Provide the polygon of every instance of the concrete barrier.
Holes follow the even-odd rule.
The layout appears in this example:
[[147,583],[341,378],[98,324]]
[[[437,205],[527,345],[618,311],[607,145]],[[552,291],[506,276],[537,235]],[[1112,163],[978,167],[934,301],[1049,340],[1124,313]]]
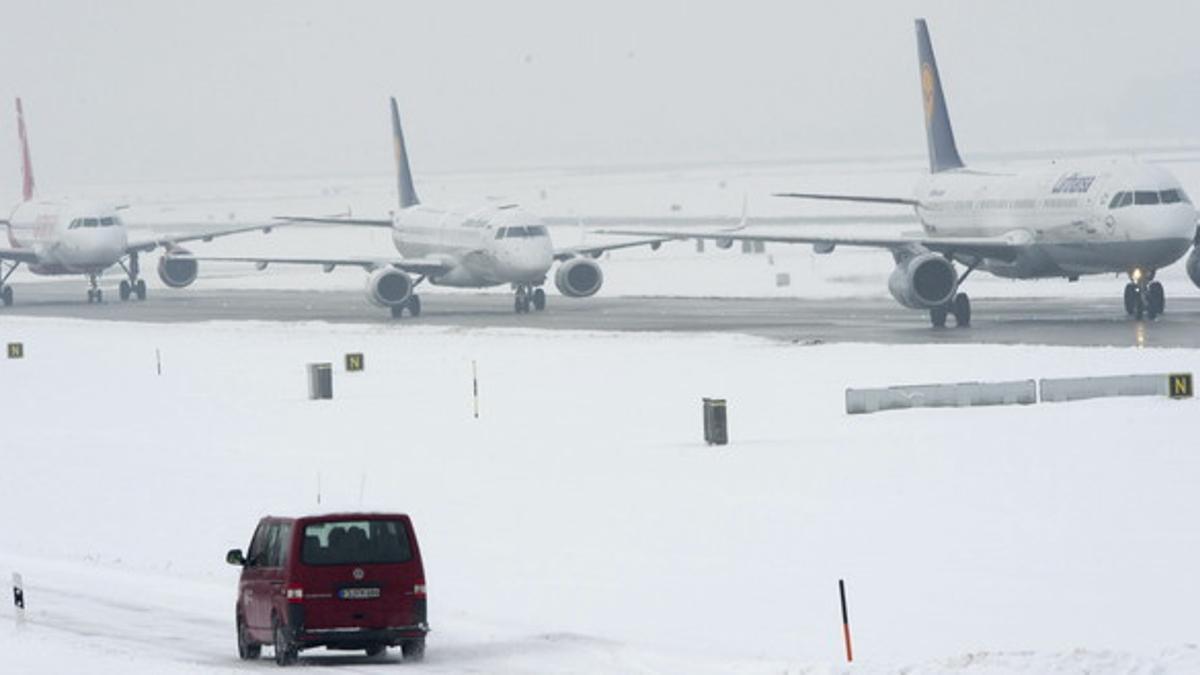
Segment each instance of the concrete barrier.
[[1003,405],[1028,405],[1037,403],[1037,383],[1033,379],[1007,382],[974,382],[951,384],[940,384],[864,389],[847,388],[845,392],[847,414],[861,414],[898,409],[938,407],[961,407]]
[[[1074,378],[1052,378],[1042,379],[1040,383],[1041,401],[1046,402],[1061,402],[1106,397],[1150,396],[1191,397],[1191,374],[1159,374]],[[1180,384],[1186,382],[1186,394],[1180,391]]]

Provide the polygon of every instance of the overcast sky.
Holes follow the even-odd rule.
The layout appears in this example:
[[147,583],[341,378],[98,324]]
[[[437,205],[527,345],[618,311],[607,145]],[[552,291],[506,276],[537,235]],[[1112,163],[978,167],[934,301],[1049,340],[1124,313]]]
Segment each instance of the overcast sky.
[[0,5],[0,97],[0,142],[1,195],[17,192],[16,134],[11,98],[24,97],[40,191],[51,196],[59,185],[327,174],[377,174],[391,171],[386,97],[398,97],[416,170],[443,172],[484,168],[755,160],[837,154],[924,152],[913,18],[928,18],[960,147],[969,162],[972,149],[1071,147],[1125,139],[1192,140],[1200,138],[1200,2],[900,2],[657,2],[645,0],[580,3],[558,1],[434,2],[173,1],[79,2],[9,0]]

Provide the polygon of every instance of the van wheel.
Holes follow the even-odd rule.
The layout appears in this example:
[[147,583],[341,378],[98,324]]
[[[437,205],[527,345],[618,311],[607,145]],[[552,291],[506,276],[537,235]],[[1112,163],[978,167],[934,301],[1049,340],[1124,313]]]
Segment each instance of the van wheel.
[[273,620],[274,652],[274,658],[277,665],[282,666],[286,666],[292,664],[297,660],[298,652],[297,648],[293,645],[287,633],[286,627],[284,627],[277,617]]
[[248,630],[240,616],[237,621],[238,654],[240,659],[245,660],[254,660],[260,658],[262,646],[252,641],[248,634]]
[[372,658],[378,657],[386,652],[386,645],[373,645],[365,649],[366,655],[367,657]]
[[425,651],[425,638],[404,640],[401,644],[402,655],[405,660],[418,661],[423,659]]
[[238,618],[238,657],[244,661],[252,661],[262,655],[263,651],[263,646],[250,639],[250,629],[246,628],[246,622],[241,620],[240,615]]

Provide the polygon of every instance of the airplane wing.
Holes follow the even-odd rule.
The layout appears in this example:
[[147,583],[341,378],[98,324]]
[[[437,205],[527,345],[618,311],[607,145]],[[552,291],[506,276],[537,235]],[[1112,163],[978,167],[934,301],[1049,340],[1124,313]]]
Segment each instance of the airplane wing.
[[297,258],[249,257],[198,256],[188,255],[187,258],[199,261],[252,263],[261,270],[272,264],[287,264],[321,266],[327,273],[340,266],[359,267],[369,271],[381,268],[392,267],[411,273],[425,275],[438,275],[448,273],[452,267],[446,261],[433,258],[408,258],[400,259],[378,258]]
[[655,235],[647,238],[612,244],[587,245],[559,248],[554,250],[554,259],[558,261],[567,260],[574,257],[585,256],[598,257],[606,251],[643,246],[649,246],[655,250],[665,241],[676,239],[680,238],[676,232],[676,236]]
[[376,227],[389,228],[393,227],[393,221],[389,219],[365,219],[331,216],[332,217],[296,216],[277,216],[277,220],[293,223],[304,223],[350,225],[364,227]]
[[653,231],[597,230],[597,233],[626,236],[671,238],[678,239],[707,239],[729,241],[756,241],[769,243],[810,244],[820,253],[830,253],[837,246],[849,246],[878,248],[894,251],[901,251],[914,248],[922,248],[939,253],[978,258],[989,258],[1009,261],[1015,258],[1021,247],[1029,243],[1030,235],[1021,231],[1016,231],[997,237],[857,237],[793,235],[762,235],[725,232],[696,232],[692,233]]
[[840,201],[856,203],[863,203],[896,205],[919,206],[921,202],[908,198],[861,195],[853,195],[818,193],[801,193],[789,192],[787,193],[776,193],[772,196],[780,197],[832,201]]
[[16,262],[30,263],[34,263],[38,262],[38,258],[32,249],[26,248],[0,248],[0,260],[8,260]]
[[131,237],[127,245],[126,252],[128,253],[153,251],[157,247],[170,248],[176,245],[192,241],[210,241],[214,238],[255,231],[271,232],[274,227],[286,225],[286,223],[273,223],[269,224],[250,225],[200,232],[176,235],[154,235],[143,237]]

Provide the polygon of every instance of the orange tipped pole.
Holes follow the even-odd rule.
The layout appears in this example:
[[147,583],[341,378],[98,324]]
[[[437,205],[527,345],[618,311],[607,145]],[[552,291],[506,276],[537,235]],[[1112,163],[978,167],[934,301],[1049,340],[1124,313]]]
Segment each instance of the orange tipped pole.
[[851,637],[848,616],[844,580],[839,579],[839,591],[842,617],[843,631],[847,662],[853,662],[853,655]]

